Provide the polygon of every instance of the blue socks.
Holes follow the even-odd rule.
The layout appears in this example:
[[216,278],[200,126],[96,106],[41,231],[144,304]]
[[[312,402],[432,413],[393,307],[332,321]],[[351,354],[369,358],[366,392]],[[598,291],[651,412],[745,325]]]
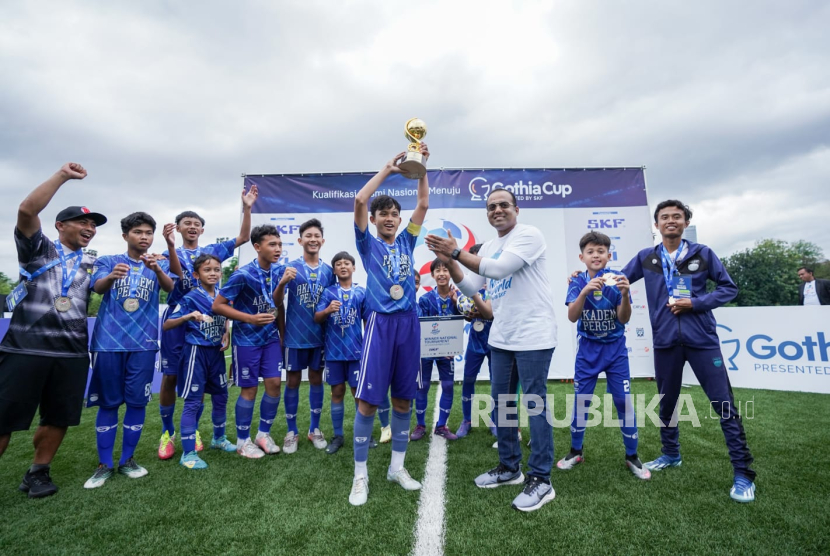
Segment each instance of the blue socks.
[[387,395],[379,406],[378,405],[377,414],[382,428],[389,426],[390,415],[389,415],[391,406],[390,403],[389,396]]
[[160,414],[162,422],[162,434],[168,432],[171,436],[175,434],[174,419],[175,404],[168,406],[160,406]]
[[454,391],[454,384],[452,380],[447,381],[441,381],[440,383],[442,390],[439,402],[439,417],[436,426],[439,427],[446,425],[453,403]]
[[637,454],[638,444],[636,417],[634,409],[633,399],[629,396],[613,398],[617,411],[618,418],[621,422],[621,430],[623,437],[623,441],[627,456],[631,456]]
[[463,421],[471,421],[471,413],[472,399],[475,392],[475,388],[476,376],[468,377],[465,376],[462,387],[462,403]]
[[411,410],[404,413],[392,410],[391,429],[392,435],[392,439],[391,443],[393,452],[405,452],[409,441],[409,431],[411,416]]
[[424,387],[417,390],[416,393],[415,404],[417,425],[425,426],[425,421],[430,385],[428,381],[424,386]]
[[298,431],[296,419],[299,403],[299,388],[294,388],[286,387],[284,393],[285,412],[288,431],[298,435]]
[[343,428],[344,418],[344,402],[337,403],[331,402],[331,417],[335,436],[344,436]]
[[122,452],[119,465],[125,464],[128,460],[132,458],[136,447],[140,439],[145,419],[146,407],[137,407],[127,406],[123,422],[123,435]]
[[574,450],[582,450],[588,415],[588,408],[590,405],[592,396],[587,394],[578,394],[575,399],[574,414],[571,426],[571,445]]
[[118,420],[118,408],[107,408],[99,407],[98,413],[96,419],[96,440],[99,457],[99,462],[110,468],[114,468],[113,459],[113,448],[117,432]]
[[226,394],[221,396],[217,395],[211,395],[212,411],[211,415],[214,431],[213,435],[215,439],[225,436],[225,432],[227,419],[227,406],[228,396]]
[[250,437],[250,429],[253,416],[254,402],[253,400],[247,400],[240,396],[237,400],[235,411],[235,416],[237,432],[237,442],[244,441]]
[[194,400],[186,400],[183,409],[180,426],[180,438],[184,453],[195,452],[196,431],[198,427],[198,417],[204,405],[200,401]]
[[372,434],[374,423],[374,415],[370,417],[365,416],[357,412],[354,425],[354,439],[353,443],[354,455],[354,461],[359,463],[368,461],[369,441]]
[[269,434],[273,423],[276,417],[280,401],[280,397],[273,397],[265,393],[261,399],[260,410],[260,417],[259,432]]
[[324,394],[324,387],[322,383],[318,385],[310,385],[309,396],[310,411],[311,411],[309,432],[313,432],[315,429],[319,429],[320,420],[323,406]]

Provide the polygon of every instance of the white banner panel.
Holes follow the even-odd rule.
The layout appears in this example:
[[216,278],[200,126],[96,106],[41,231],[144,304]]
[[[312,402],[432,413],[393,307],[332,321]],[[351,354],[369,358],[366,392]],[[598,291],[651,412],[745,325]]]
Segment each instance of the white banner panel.
[[[755,307],[721,308],[714,311],[717,322],[724,364],[733,387],[823,393],[830,393],[830,306],[786,306],[782,307]],[[684,372],[684,383],[699,384],[688,364]]]

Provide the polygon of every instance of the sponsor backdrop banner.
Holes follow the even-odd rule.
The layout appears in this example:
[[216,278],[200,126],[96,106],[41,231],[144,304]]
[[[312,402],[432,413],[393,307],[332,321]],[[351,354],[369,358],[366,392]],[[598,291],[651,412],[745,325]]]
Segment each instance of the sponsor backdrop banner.
[[[611,236],[613,258],[610,267],[618,270],[642,248],[653,244],[643,168],[611,168],[606,169],[528,169],[440,170],[430,171],[430,208],[414,253],[416,265],[422,276],[422,293],[435,286],[428,269],[433,257],[422,241],[429,232],[446,236],[449,230],[462,248],[494,238],[496,234],[486,218],[485,199],[491,189],[504,188],[516,194],[520,211],[519,222],[539,227],[547,239],[548,271],[556,308],[559,342],[548,373],[550,378],[572,378],[575,349],[575,326],[568,321],[564,303],[569,273],[586,268],[579,260],[578,242],[582,235],[593,229]],[[311,217],[322,221],[326,241],[321,256],[327,263],[339,250],[349,251],[357,260],[356,282],[366,284],[366,275],[355,248],[353,216],[353,197],[374,173],[247,175],[244,179],[246,186],[257,184],[260,196],[253,209],[253,225],[273,223],[281,233],[284,247],[282,264],[303,255],[297,240],[300,224]],[[639,284],[631,289],[634,309],[627,333],[632,376],[653,376],[650,329],[644,288]],[[393,175],[379,188],[378,193],[394,196],[402,205],[404,227],[415,207],[417,182]],[[240,264],[246,264],[255,258],[254,249],[247,243],[240,251]],[[464,356],[456,357],[456,379],[462,379]],[[489,378],[489,368],[483,367],[479,378]],[[471,327],[466,323],[465,341]]]
[[[830,306],[786,306],[782,307],[726,307],[715,310],[715,314],[723,357],[720,363],[727,369],[731,384],[736,387],[821,393],[830,393],[830,311]],[[688,364],[684,372],[684,383],[699,384]]]

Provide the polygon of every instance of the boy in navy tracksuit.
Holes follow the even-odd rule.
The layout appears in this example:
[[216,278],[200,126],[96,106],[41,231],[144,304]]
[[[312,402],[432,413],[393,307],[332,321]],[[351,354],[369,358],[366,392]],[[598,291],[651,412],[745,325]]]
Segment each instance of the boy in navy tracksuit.
[[[739,291],[719,259],[707,246],[682,240],[682,235],[692,216],[690,209],[680,201],[668,200],[659,204],[654,214],[656,226],[662,237],[662,245],[642,250],[622,271],[632,284],[641,278],[645,279],[651,324],[653,331],[655,372],[659,393],[663,395],[660,405],[662,456],[644,465],[653,471],[681,465],[678,426],[669,426],[680,393],[684,363],[688,361],[716,413],[721,415],[721,424],[734,470],[735,480],[729,495],[737,501],[749,502],[755,499],[755,472],[750,468],[753,458],[748,448],[740,416],[736,410],[729,380],[723,362],[713,309],[722,306],[735,298]],[[714,291],[706,293],[707,278],[717,284]]]

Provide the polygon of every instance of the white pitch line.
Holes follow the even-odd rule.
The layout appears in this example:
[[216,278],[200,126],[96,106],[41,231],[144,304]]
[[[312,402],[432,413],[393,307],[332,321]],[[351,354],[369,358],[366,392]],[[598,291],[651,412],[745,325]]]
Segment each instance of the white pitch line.
[[[444,541],[445,529],[444,525],[447,446],[447,440],[437,436],[428,431],[430,438],[430,444],[418,511],[418,519],[415,530],[415,544],[412,554],[416,556],[440,556],[444,554]],[[442,389],[439,381],[435,401],[435,406],[432,425],[434,429],[440,414],[440,398]]]

